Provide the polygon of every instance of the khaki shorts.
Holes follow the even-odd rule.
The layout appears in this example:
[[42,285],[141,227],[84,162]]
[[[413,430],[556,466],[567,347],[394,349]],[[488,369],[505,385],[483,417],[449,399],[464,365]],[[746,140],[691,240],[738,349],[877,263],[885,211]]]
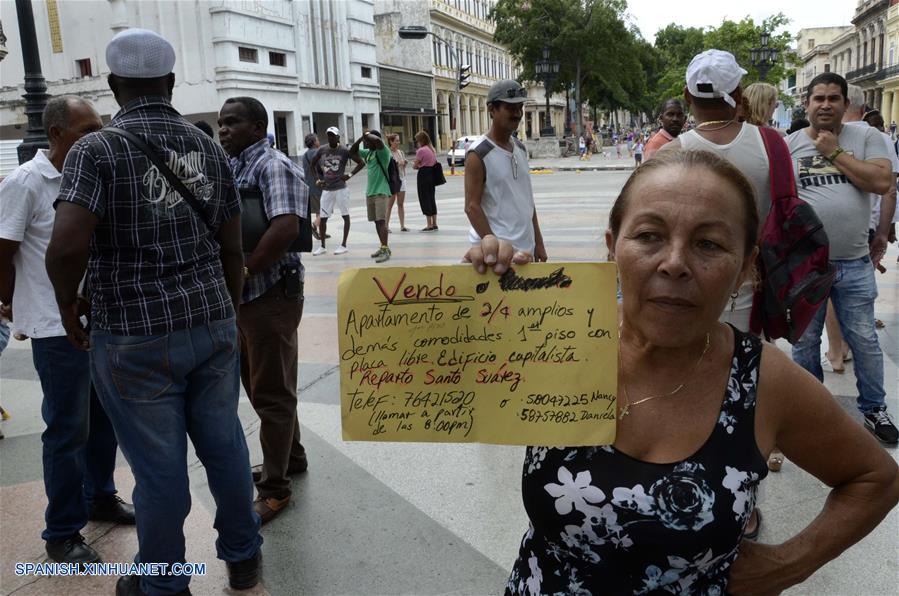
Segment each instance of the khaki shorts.
[[373,195],[366,198],[368,221],[382,221],[386,220],[387,212],[387,202],[389,197],[386,195]]

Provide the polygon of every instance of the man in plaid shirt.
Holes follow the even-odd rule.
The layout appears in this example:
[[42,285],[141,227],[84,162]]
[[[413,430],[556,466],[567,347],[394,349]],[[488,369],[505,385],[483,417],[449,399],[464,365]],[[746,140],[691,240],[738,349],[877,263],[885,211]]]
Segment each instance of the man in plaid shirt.
[[[225,154],[207,135],[181,117],[171,104],[175,50],[155,32],[130,28],[113,37],[106,50],[110,86],[121,109],[109,124],[134,134],[167,165],[198,202],[196,211],[156,165],[132,142],[104,130],[87,135],[75,144],[65,160],[55,222],[45,261],[67,335],[75,346],[90,351],[92,379],[135,477],[134,499],[139,549],[136,562],[173,564],[185,562],[184,522],[191,505],[187,467],[187,436],[206,470],[208,484],[216,503],[217,554],[227,562],[231,587],[244,590],[258,583],[261,554],[260,520],[254,510],[247,444],[237,413],[239,382],[236,316],[243,284],[239,201]],[[116,594],[186,594],[189,576],[122,576]],[[92,327],[89,336],[79,320],[76,297],[86,267],[91,295]]]
[[287,252],[299,233],[300,218],[308,218],[308,194],[303,170],[279,151],[271,147],[266,137],[268,119],[266,109],[256,98],[236,97],[227,100],[219,112],[219,140],[231,159],[231,166],[239,192],[261,193],[269,226],[246,260],[246,281],[238,321],[241,351],[241,377],[250,400],[260,419],[260,438],[264,462],[252,469],[258,495],[254,505],[264,524],[274,518],[288,505],[291,495],[290,476],[307,470],[307,458],[301,442],[297,411],[298,343],[297,328],[302,317],[304,269],[298,252]]

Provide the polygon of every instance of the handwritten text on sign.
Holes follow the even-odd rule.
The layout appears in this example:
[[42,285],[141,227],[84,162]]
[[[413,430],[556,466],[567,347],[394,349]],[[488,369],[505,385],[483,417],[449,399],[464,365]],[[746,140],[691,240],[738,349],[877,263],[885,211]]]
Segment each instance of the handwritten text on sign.
[[531,264],[508,271],[502,276],[477,274],[470,265],[345,270],[339,281],[338,312],[343,437],[347,440],[454,442],[568,446],[609,444],[614,442],[617,380],[616,270],[612,263],[570,263],[562,264]]

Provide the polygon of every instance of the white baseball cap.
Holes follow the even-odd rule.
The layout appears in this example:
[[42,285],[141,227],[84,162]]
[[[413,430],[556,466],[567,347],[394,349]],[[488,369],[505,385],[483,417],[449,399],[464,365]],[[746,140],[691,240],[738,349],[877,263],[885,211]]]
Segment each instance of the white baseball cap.
[[331,133],[339,137],[341,136],[341,132],[340,131],[337,127],[333,126],[329,127],[326,131],[326,133]]
[[731,53],[715,49],[710,49],[695,56],[687,67],[686,76],[686,82],[689,93],[695,97],[702,98],[721,98],[732,107],[736,107],[736,103],[730,94],[739,86],[743,76],[748,72],[740,67]]
[[132,28],[121,32],[114,36],[107,46],[106,51],[106,60],[112,74],[122,77],[129,78],[147,79],[161,77],[171,73],[175,63],[175,53],[171,44],[160,35],[150,30],[136,28]]

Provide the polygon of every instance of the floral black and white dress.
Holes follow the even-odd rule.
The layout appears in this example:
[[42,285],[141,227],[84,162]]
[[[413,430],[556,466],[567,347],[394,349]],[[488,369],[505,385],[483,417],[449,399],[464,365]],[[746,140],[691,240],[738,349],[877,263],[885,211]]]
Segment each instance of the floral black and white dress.
[[530,524],[506,587],[506,594],[561,594],[570,595],[668,594],[725,595],[729,570],[738,553],[739,544],[755,502],[759,481],[767,475],[766,462],[756,446],[754,420],[761,343],[757,338],[734,330],[735,349],[728,383],[716,427],[703,446],[693,456],[671,465],[639,461],[608,446],[571,448],[529,447],[524,462],[522,492]]

